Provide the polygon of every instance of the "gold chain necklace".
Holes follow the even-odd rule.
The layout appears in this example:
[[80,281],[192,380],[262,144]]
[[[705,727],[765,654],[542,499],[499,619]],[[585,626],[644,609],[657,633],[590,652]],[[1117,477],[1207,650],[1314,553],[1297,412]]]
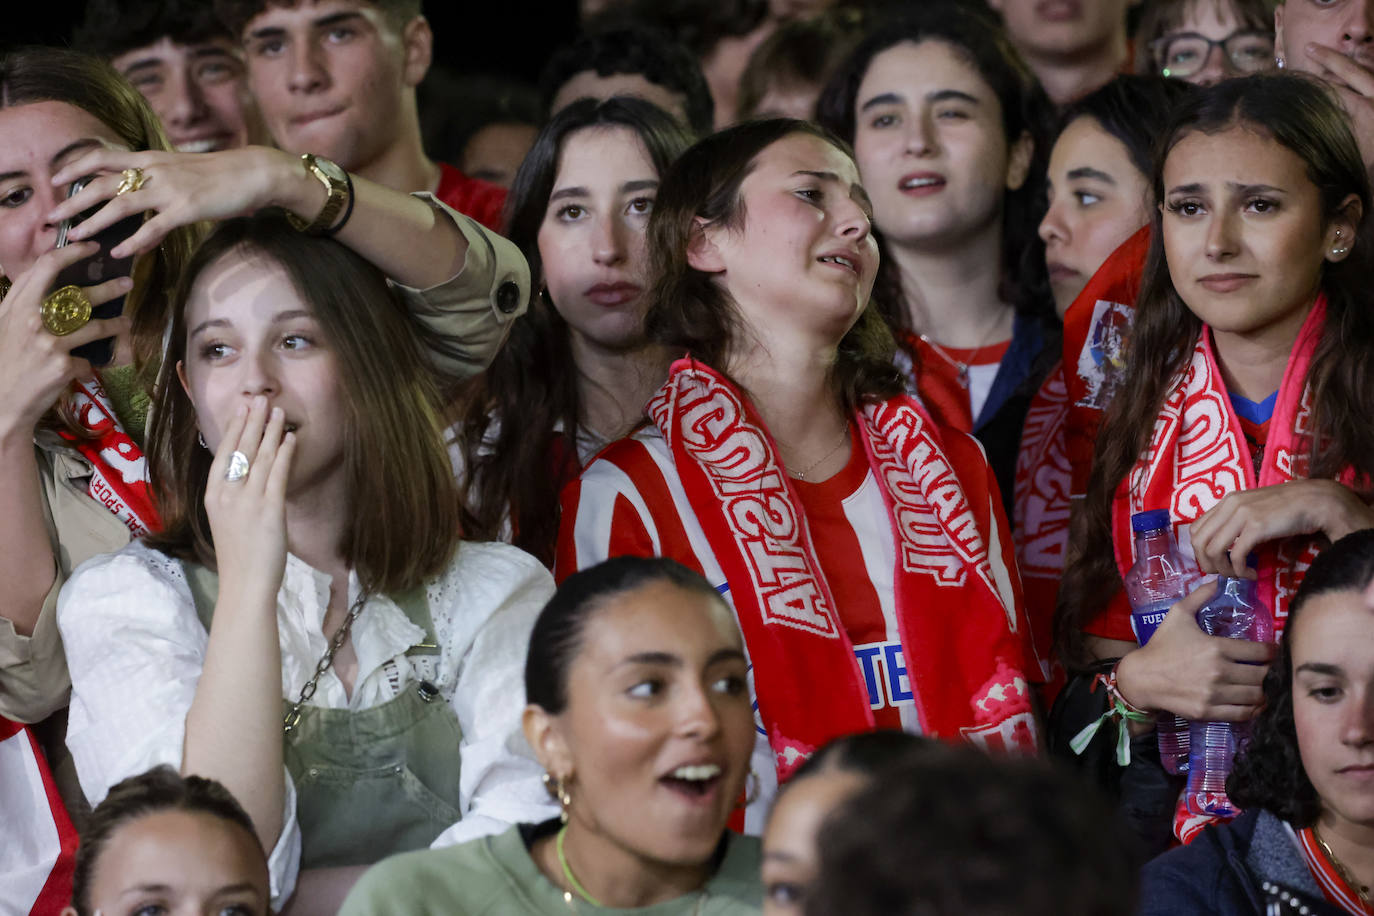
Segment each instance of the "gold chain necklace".
[[[559,831],[555,842],[556,854],[565,881],[572,890],[564,889],[562,895],[565,904],[574,914],[579,913],[578,903],[573,891],[599,909],[605,906],[588,892],[574,874],[564,852],[564,837],[567,829],[565,824]],[[696,904],[693,910],[693,916],[700,916],[705,901],[709,893],[703,888],[698,893]]]
[[1003,319],[999,316],[997,320],[988,328],[979,344],[972,352],[967,361],[960,361],[955,359],[938,343],[924,333],[918,333],[919,339],[930,347],[944,360],[956,370],[958,382],[963,389],[967,390],[970,386],[969,370],[971,366],[975,364],[978,357],[989,344],[989,339],[1001,325]]
[[816,468],[833,456],[851,439],[850,423],[846,422],[842,437],[836,445],[823,456],[799,471],[787,471],[788,475],[794,479],[806,482],[806,475],[810,473]]
[[1338,858],[1318,831],[1318,827],[1314,824],[1312,830],[1312,834],[1323,853],[1345,883],[1356,892],[1366,909],[1370,908],[1369,887],[1356,881],[1343,862]]

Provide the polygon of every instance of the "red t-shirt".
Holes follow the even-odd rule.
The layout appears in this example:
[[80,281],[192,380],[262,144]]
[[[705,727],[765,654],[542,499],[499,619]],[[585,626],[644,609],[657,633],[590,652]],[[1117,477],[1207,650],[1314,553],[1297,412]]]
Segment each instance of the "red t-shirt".
[[452,166],[441,162],[439,166],[441,171],[440,181],[435,193],[436,198],[459,212],[472,218],[496,232],[501,232],[503,228],[502,213],[507,194],[505,189],[478,179],[471,178]]
[[[937,423],[972,434],[976,416],[985,403],[1001,361],[1009,348],[1011,340],[976,348],[964,349],[942,346],[938,349],[912,333],[907,340],[908,346],[914,346],[917,357],[916,381],[919,397]],[[961,379],[958,367],[953,363],[962,363],[968,366],[967,388]]]
[[851,456],[845,468],[827,480],[815,483],[793,479],[793,484],[804,509],[816,554],[834,599],[838,615],[852,643],[869,696],[877,729],[903,729],[899,705],[911,705],[913,700],[895,617],[888,619],[866,563],[866,557],[859,535],[845,511],[845,500],[858,493],[871,471],[862,443],[854,438],[851,426]]

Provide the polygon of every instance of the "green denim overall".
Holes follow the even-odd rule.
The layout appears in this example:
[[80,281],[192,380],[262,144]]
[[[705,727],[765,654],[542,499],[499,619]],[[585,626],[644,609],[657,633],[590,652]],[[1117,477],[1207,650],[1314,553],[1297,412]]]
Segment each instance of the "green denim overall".
[[[283,736],[285,762],[298,794],[296,812],[302,838],[301,869],[370,864],[390,854],[426,848],[441,832],[460,819],[460,743],[462,735],[457,715],[429,680],[411,681],[397,697],[366,710],[328,709],[306,704],[297,725]],[[392,598],[410,620],[425,631],[425,641],[406,652],[409,658],[440,655],[423,586]],[[199,617],[208,633],[218,592],[218,575],[198,564],[183,563]],[[283,698],[283,717],[294,703]]]

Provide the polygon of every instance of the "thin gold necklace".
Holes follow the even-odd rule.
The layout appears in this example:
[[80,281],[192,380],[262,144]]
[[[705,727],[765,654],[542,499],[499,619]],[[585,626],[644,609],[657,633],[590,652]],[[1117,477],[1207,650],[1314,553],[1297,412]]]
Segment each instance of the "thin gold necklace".
[[1370,908],[1369,886],[1357,882],[1345,865],[1335,854],[1329,845],[1320,834],[1317,825],[1314,824],[1312,830],[1313,837],[1328,860],[1348,887],[1355,891],[1366,909]]
[[[565,824],[559,831],[555,843],[556,853],[564,879],[571,889],[564,889],[562,895],[565,905],[574,913],[579,913],[578,903],[573,891],[599,909],[605,907],[588,892],[574,874],[564,852],[564,837],[567,829]],[[709,892],[703,888],[698,893],[697,901],[693,911],[693,916],[699,916]]]
[[970,367],[975,364],[978,357],[989,344],[989,339],[1001,325],[1003,319],[1000,315],[997,320],[988,328],[979,344],[971,353],[967,361],[956,360],[938,343],[924,333],[918,333],[919,339],[930,347],[944,360],[956,369],[958,382],[963,389],[967,390],[970,386]]
[[842,437],[836,445],[823,456],[806,467],[797,471],[787,470],[788,475],[794,479],[805,482],[809,473],[833,456],[851,439],[851,433],[848,421],[846,421]]

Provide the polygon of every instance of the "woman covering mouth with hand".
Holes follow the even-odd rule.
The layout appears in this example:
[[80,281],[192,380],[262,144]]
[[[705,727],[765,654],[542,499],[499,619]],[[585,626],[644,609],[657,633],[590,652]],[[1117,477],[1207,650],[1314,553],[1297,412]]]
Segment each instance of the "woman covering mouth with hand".
[[569,577],[545,607],[531,635],[526,671],[525,734],[545,768],[548,791],[563,805],[562,817],[456,847],[395,857],[366,874],[344,905],[340,916],[378,916],[421,912],[520,913],[535,916],[612,913],[646,916],[743,916],[760,912],[759,841],[727,831],[726,824],[745,792],[754,731],[743,645],[728,606],[705,580],[671,560],[620,556]]

